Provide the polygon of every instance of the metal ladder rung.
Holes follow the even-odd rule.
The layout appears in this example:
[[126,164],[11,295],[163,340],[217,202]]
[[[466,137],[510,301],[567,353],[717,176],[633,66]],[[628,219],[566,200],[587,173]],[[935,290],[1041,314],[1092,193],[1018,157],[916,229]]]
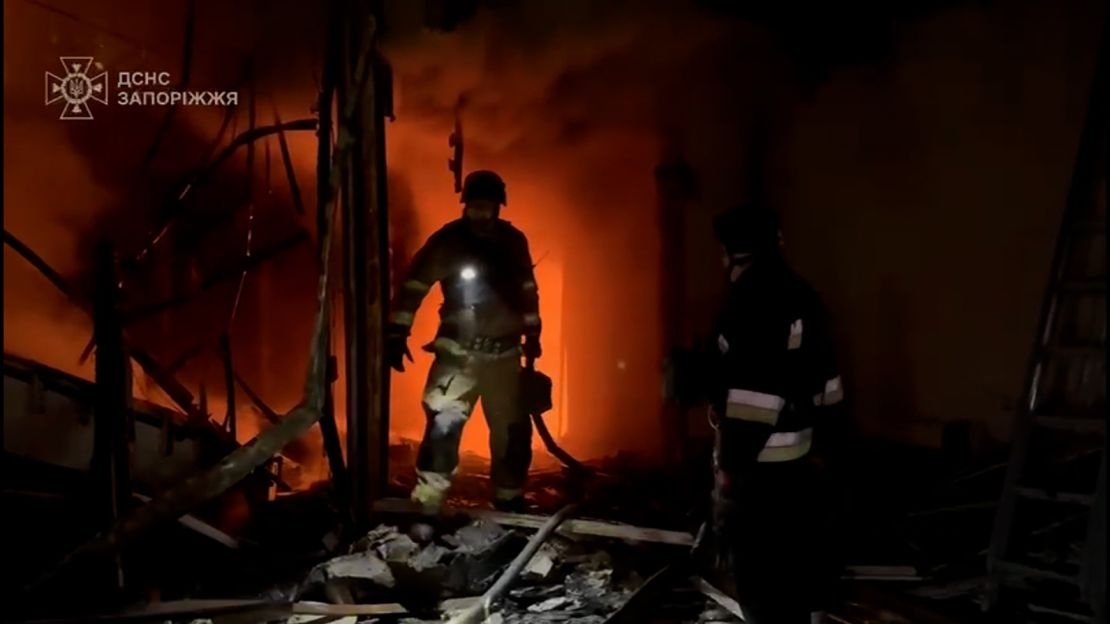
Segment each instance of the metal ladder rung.
[[1056,288],[1059,291],[1069,293],[1097,294],[1106,292],[1106,282],[1105,278],[1070,280],[1059,283]]
[[1072,344],[1070,345],[1052,345],[1044,348],[1042,352],[1056,356],[1092,356],[1105,354],[1106,348],[1104,344]]
[[1058,503],[1064,503],[1090,506],[1093,502],[1093,497],[1085,494],[1066,492],[1050,492],[1043,489],[1024,487],[1018,488],[1018,494],[1022,497],[1027,499]]
[[1106,423],[1105,418],[1084,418],[1038,415],[1034,420],[1038,426],[1051,429],[1071,431],[1085,433],[1101,433],[1106,431]]
[[1047,615],[1051,615],[1079,622],[1094,623],[1095,619],[1092,616],[1056,608],[1038,605],[1030,603],[1027,608],[1034,613]]
[[1075,230],[1083,232],[1106,233],[1107,223],[1105,219],[1084,219],[1077,222]]
[[1073,576],[1009,561],[998,561],[995,565],[996,569],[1008,578],[1019,581],[1027,579],[1032,579],[1051,580],[1074,585],[1078,585],[1078,579]]

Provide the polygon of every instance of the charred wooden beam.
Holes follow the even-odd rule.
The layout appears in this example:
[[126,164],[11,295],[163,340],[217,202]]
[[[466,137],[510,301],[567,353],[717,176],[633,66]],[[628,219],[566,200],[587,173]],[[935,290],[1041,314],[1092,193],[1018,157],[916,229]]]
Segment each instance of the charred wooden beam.
[[[99,528],[110,526],[125,513],[130,491],[130,438],[128,422],[131,411],[131,388],[130,365],[124,346],[123,332],[118,313],[119,280],[117,275],[115,253],[111,245],[103,242],[97,246],[95,263],[94,335],[97,345],[97,355],[95,364],[94,417],[94,445],[90,472],[96,486],[92,489],[95,521]],[[114,566],[114,587],[121,590],[124,585],[124,574],[121,562],[117,556]]]
[[[317,106],[319,117],[317,136],[317,194],[316,199],[318,232],[324,232],[326,214],[322,208],[333,204],[335,188],[325,183],[333,174],[332,152],[333,100],[339,76],[341,32],[341,16],[338,2],[334,0],[328,6],[328,33],[325,47],[321,89]],[[331,313],[330,294],[327,299],[329,325],[325,329],[324,341],[326,346],[327,374],[325,381],[323,411],[320,422],[321,433],[333,483],[346,517],[350,520],[350,499],[349,480],[344,460],[334,409],[334,382],[337,376],[337,364],[332,351],[330,325]],[[295,180],[287,166],[291,186]],[[330,256],[322,254],[325,262]]]
[[62,293],[75,302],[84,310],[88,310],[87,297],[76,292],[61,275],[54,270],[45,260],[11,233],[3,229],[4,243],[10,247],[35,268]]
[[347,429],[352,511],[356,528],[367,528],[370,522],[371,504],[383,494],[388,470],[388,372],[383,364],[381,344],[388,296],[387,231],[384,161],[384,120],[379,84],[381,72],[377,57],[377,29],[367,30],[358,25],[372,19],[377,27],[380,13],[372,0],[350,0],[347,37],[352,51],[368,45],[371,51],[370,79],[359,82],[349,70],[355,66],[353,57],[346,59],[347,74],[341,84],[349,98],[359,102],[357,115],[350,117],[346,130],[355,144],[346,161],[343,230],[345,277],[345,322],[347,400]]

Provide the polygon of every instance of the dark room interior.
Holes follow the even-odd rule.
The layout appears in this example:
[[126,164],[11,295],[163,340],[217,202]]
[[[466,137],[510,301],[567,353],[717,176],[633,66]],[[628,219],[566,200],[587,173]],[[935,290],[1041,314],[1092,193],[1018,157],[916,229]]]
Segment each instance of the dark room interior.
[[4,0],[4,408],[1,423],[0,622],[676,623],[875,624],[1106,622],[1106,221],[1110,87],[1107,4],[1100,0],[752,0]]

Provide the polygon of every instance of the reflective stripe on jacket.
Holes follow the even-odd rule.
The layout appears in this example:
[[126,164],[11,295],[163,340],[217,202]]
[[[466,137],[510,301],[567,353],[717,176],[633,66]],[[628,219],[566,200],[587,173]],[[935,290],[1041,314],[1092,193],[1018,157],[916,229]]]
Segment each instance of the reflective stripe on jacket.
[[791,461],[805,457],[810,451],[822,408],[839,403],[843,397],[842,384],[835,367],[830,329],[824,309],[817,294],[778,257],[759,258],[733,282],[725,307],[716,324],[715,410],[720,416],[718,428],[718,462],[723,470],[739,470],[753,462],[767,463]]

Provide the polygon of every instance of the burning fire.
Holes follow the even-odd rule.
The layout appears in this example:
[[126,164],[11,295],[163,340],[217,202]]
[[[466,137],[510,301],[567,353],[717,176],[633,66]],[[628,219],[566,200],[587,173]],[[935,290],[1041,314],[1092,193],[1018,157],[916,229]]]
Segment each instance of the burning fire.
[[[635,35],[619,30],[568,60],[551,54],[489,62],[505,25],[481,19],[460,33],[397,41],[387,47],[394,68],[396,121],[386,126],[392,215],[412,228],[398,247],[410,253],[433,231],[462,213],[446,164],[455,100],[467,93],[465,170],[494,169],[507,180],[509,201],[502,215],[528,234],[540,289],[544,355],[538,364],[554,380],[554,409],[545,416],[551,431],[573,453],[590,458],[627,450],[653,453],[659,446],[660,250],[652,173],[660,152],[655,119],[643,94],[594,112],[577,92],[600,89],[588,57],[618,53]],[[134,45],[102,34],[95,27],[21,4],[6,22],[5,55],[36,61],[5,72],[6,226],[77,283],[84,279],[87,242],[104,231],[123,231],[131,241],[141,238],[134,215],[167,187],[133,193],[134,173],[163,113],[114,110],[86,126],[64,126],[41,105],[41,68],[55,62],[62,43],[94,46],[108,68],[147,70],[178,66],[177,45],[135,53]],[[300,245],[249,273],[232,333],[236,368],[279,414],[299,401],[307,354],[315,268],[311,245]],[[75,364],[92,328],[87,319],[9,250],[5,250],[5,350],[90,378],[92,363]],[[275,136],[256,145],[254,175],[255,249],[298,227],[312,231],[316,140],[311,133],[289,134],[289,147],[308,215],[294,214]],[[133,328],[138,342],[165,364],[190,348],[216,339],[238,280],[200,294],[196,303]],[[319,41],[306,37],[298,49],[270,42],[269,70],[259,70],[259,125],[272,123],[272,104],[286,121],[306,117],[316,95],[310,77],[317,66]],[[425,422],[419,398],[432,357],[418,349],[434,335],[438,290],[425,301],[415,323],[412,345],[417,361],[406,373],[392,376],[391,437],[420,439]],[[220,124],[223,111],[182,109],[148,180],[170,181],[196,166]],[[197,30],[205,34],[192,70],[198,89],[226,83],[228,55],[240,37],[209,16]],[[210,347],[176,372],[196,396],[204,383],[210,414],[222,421],[225,402],[219,354]],[[234,260],[245,242],[246,218],[238,206],[224,233],[204,239],[192,261],[209,274],[219,267],[218,259],[201,257],[213,249]],[[204,199],[218,200],[247,178],[243,151],[228,162]],[[461,450],[488,456],[487,429],[479,407],[465,431]],[[245,441],[267,425],[242,393],[237,395],[239,439]],[[312,430],[302,465],[306,474],[322,477],[327,473],[318,429]],[[178,31],[181,25],[152,13],[142,38]],[[138,374],[136,394],[167,406],[173,404]],[[342,367],[334,400],[341,433],[345,430]],[[89,14],[111,15],[108,3],[83,3]],[[332,328],[335,351],[342,353],[342,325]],[[247,126],[242,110],[234,123],[239,133]]]

